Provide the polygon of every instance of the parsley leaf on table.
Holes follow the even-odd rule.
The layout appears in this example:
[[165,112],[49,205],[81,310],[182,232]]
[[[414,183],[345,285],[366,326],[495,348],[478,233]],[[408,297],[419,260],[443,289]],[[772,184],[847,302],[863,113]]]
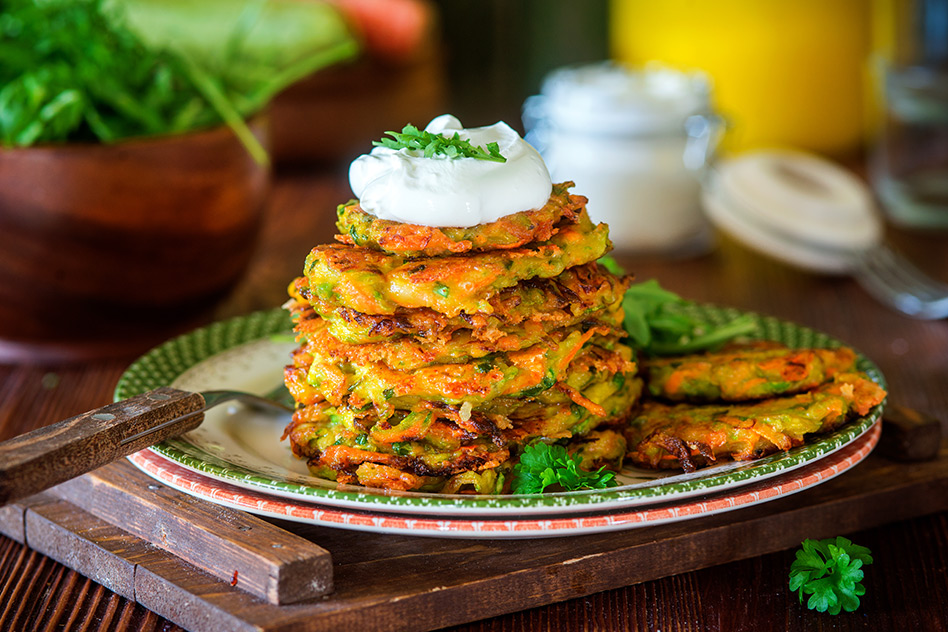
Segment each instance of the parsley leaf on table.
[[798,591],[801,604],[805,593],[810,595],[807,608],[836,615],[842,610],[849,612],[855,611],[860,606],[859,597],[865,594],[865,588],[860,582],[865,575],[861,567],[873,562],[868,548],[854,544],[849,540],[841,537],[818,540],[806,539],[802,544],[802,548],[796,552],[796,559],[790,566],[789,585],[790,591]]
[[568,491],[583,489],[599,489],[617,486],[614,472],[608,471],[603,467],[594,472],[580,469],[581,458],[577,455],[569,455],[562,445],[538,442],[525,447],[518,464],[514,466],[513,492],[517,494],[526,494],[541,493],[549,486],[558,485]]

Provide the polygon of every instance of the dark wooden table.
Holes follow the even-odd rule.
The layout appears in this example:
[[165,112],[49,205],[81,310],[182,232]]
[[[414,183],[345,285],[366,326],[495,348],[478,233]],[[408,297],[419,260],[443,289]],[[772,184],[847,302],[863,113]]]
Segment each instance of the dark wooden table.
[[[872,550],[876,563],[867,568],[863,605],[856,613],[833,616],[807,611],[787,589],[787,572],[794,553],[790,550],[670,577],[462,626],[458,630],[948,630],[948,514],[940,513],[849,535]],[[889,381],[891,400],[948,419],[948,322],[920,322],[903,317],[874,302],[851,279],[820,277],[797,272],[723,239],[712,255],[680,261],[638,261],[618,256],[641,279],[658,278],[663,285],[689,298],[758,311],[822,330],[859,348],[877,363]],[[0,630],[178,630],[177,626],[15,542],[0,535]],[[287,282],[299,272],[308,249],[331,238],[335,205],[351,196],[342,170],[284,174],[276,180],[257,254],[245,279],[213,313],[203,313],[179,328],[281,304]],[[139,351],[131,340],[128,357],[46,365],[0,366],[0,440],[108,403],[118,377]],[[892,235],[923,266],[948,281],[948,236],[917,236],[901,233]]]

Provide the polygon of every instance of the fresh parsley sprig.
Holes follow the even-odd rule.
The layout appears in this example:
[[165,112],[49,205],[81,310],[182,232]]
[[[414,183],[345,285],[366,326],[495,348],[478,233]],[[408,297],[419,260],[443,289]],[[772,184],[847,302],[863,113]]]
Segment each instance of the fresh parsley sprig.
[[442,155],[452,158],[468,157],[483,160],[506,163],[506,158],[500,153],[498,143],[494,142],[488,143],[486,147],[474,146],[468,140],[460,138],[457,132],[451,137],[421,130],[410,124],[403,127],[402,132],[386,131],[392,138],[383,138],[379,141],[373,141],[373,145],[384,147],[395,150],[405,149],[422,151],[425,158],[430,158],[436,155]]
[[[740,316],[726,323],[716,324],[696,318],[683,309],[690,303],[678,295],[661,287],[655,279],[631,285],[623,298],[624,324],[631,345],[652,355],[674,355],[700,352],[719,346],[737,337],[753,333],[758,328],[752,316]],[[599,263],[615,274],[624,275],[625,272],[611,256],[599,258]]]
[[807,608],[836,615],[842,610],[849,612],[855,611],[860,605],[859,597],[865,594],[865,587],[859,582],[864,578],[863,566],[874,562],[868,548],[854,544],[849,540],[841,537],[820,540],[806,539],[802,544],[802,548],[796,552],[796,559],[790,566],[789,585],[790,591],[797,591],[802,604],[804,593],[810,595]]
[[747,315],[741,316],[720,325],[694,318],[682,309],[688,302],[676,294],[661,287],[655,279],[632,285],[627,291],[623,300],[623,307],[625,314],[625,329],[636,346],[653,355],[672,355],[694,353],[714,348],[740,336],[754,332],[757,326],[753,318]]
[[594,472],[580,469],[581,457],[577,455],[569,455],[563,445],[538,442],[525,447],[518,464],[514,466],[513,492],[517,494],[528,494],[541,493],[549,486],[558,485],[568,491],[583,489],[599,489],[617,486],[614,472],[606,470],[602,467]]

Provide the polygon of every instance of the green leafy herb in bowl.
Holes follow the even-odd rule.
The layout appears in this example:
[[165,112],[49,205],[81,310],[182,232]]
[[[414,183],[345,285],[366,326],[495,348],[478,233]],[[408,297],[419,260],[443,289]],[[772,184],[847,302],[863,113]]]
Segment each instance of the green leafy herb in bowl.
[[[184,2],[149,0],[7,0],[0,23],[0,146],[10,148],[52,143],[113,143],[126,138],[177,134],[227,123],[258,161],[266,162],[266,153],[244,121],[262,110],[277,91],[319,68],[353,56],[357,47],[341,17],[330,7],[314,3],[265,2],[231,3]],[[311,26],[314,19],[324,26],[307,39],[286,45],[293,54],[276,55],[251,36],[275,20],[288,21],[287,12]]]
[[17,357],[87,358],[89,353],[129,353],[211,306],[240,278],[252,256],[269,186],[266,117],[261,112],[275,92],[317,69],[352,56],[358,47],[343,18],[328,4],[285,0],[205,1],[162,0],[5,0],[0,11],[0,253],[0,287],[5,288],[0,336]]

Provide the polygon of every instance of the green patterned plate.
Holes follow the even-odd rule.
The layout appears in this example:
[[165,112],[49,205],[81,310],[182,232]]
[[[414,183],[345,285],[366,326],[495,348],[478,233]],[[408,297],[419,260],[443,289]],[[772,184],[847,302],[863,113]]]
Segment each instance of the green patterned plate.
[[[505,515],[577,513],[669,502],[701,494],[715,493],[786,473],[842,449],[868,430],[881,415],[882,405],[830,434],[820,436],[803,446],[751,462],[727,463],[686,474],[625,468],[618,478],[621,486],[612,489],[530,495],[480,496],[385,491],[341,485],[309,475],[304,463],[293,457],[281,434],[290,417],[255,411],[236,405],[209,410],[201,426],[188,434],[152,447],[154,452],[189,469],[224,482],[272,495],[325,505],[387,513],[496,516]],[[131,365],[117,384],[115,399],[124,399],[164,384],[190,390],[229,388],[265,394],[282,381],[282,369],[295,345],[290,334],[291,323],[285,311],[277,309],[220,322],[182,336],[157,347]],[[842,343],[821,332],[776,319],[752,314],[759,324],[757,337],[780,341],[792,347],[836,346]],[[745,313],[738,310],[707,305],[690,305],[687,311],[710,322],[725,322]],[[874,364],[860,354],[859,368],[885,388],[884,378]]]

